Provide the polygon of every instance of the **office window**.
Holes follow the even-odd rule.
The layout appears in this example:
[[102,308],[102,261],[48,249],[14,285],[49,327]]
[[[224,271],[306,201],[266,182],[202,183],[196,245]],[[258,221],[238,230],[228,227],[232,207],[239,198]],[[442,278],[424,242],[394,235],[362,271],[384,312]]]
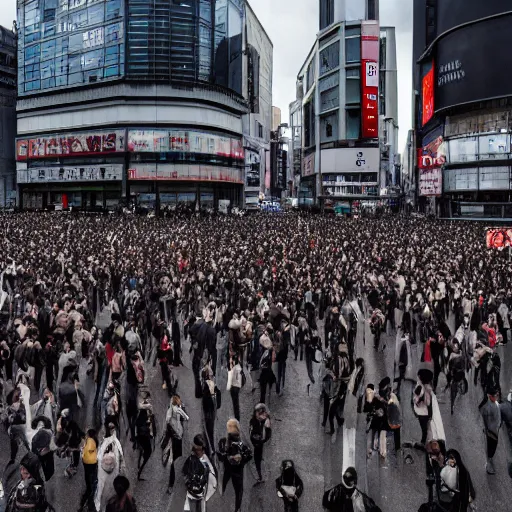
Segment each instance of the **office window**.
[[350,68],[346,70],[346,103],[360,103],[361,99],[361,91],[360,68]]
[[106,20],[110,20],[115,19],[120,17],[121,13],[121,0],[109,0],[106,4],[106,11],[105,16]]
[[377,20],[377,12],[376,0],[367,0],[367,19],[370,20]]
[[320,53],[320,76],[339,67],[340,61],[340,42],[338,41],[324,49]]
[[361,58],[361,43],[360,39],[361,31],[360,27],[347,27],[345,33],[345,45],[346,63],[350,63],[359,62]]
[[313,59],[308,66],[306,80],[307,80],[306,85],[306,91],[310,91],[308,90],[313,86],[315,78],[315,67],[316,63],[314,57]]
[[339,120],[338,122],[339,115],[338,111],[336,111],[320,118],[321,141],[322,143],[327,142],[338,141],[338,128]]
[[346,109],[346,139],[360,139],[361,121],[361,111],[358,107],[354,109]]
[[335,73],[324,78],[319,81],[320,101],[320,112],[339,107],[339,74]]
[[103,23],[104,19],[104,7],[103,3],[98,5],[94,5],[88,8],[88,25],[92,25],[100,23]]
[[322,30],[330,25],[334,22],[334,0],[320,0],[320,30]]

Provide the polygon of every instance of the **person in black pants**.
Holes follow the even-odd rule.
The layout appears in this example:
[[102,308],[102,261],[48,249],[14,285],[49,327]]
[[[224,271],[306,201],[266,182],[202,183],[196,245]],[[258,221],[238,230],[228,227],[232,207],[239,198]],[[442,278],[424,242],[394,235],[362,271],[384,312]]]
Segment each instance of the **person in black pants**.
[[250,438],[254,448],[254,457],[256,468],[258,475],[258,483],[263,481],[261,470],[261,463],[263,459],[263,446],[270,440],[272,432],[271,428],[269,410],[263,402],[255,406],[254,412],[250,422]]
[[150,400],[149,390],[146,395],[138,405],[139,409],[137,417],[135,421],[136,435],[136,442],[139,449],[138,468],[138,480],[142,480],[141,477],[142,472],[150,457],[154,448],[154,441],[156,437],[156,423]]
[[239,422],[235,419],[230,419],[227,423],[227,436],[219,441],[219,447],[218,454],[220,459],[224,464],[224,473],[222,485],[222,493],[225,492],[229,480],[231,480],[235,491],[235,512],[240,512],[242,503],[243,491],[243,468],[252,458],[251,450],[241,441],[240,428]]

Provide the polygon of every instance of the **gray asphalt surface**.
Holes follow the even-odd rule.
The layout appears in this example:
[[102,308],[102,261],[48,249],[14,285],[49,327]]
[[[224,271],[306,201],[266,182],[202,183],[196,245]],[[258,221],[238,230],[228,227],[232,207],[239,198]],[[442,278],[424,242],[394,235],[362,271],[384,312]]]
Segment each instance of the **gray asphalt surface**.
[[[302,511],[320,511],[323,491],[340,482],[343,462],[343,429],[332,439],[321,426],[320,384],[318,380],[307,392],[308,378],[304,361],[294,361],[294,354],[290,352],[284,393],[281,398],[272,393],[270,404],[273,433],[271,441],[265,446],[263,468],[265,482],[256,486],[256,472],[252,462],[245,468],[243,512],[278,511],[284,508],[276,493],[274,480],[278,476],[280,462],[287,457],[293,459],[306,487],[299,506]],[[496,458],[497,475],[490,477],[485,472],[485,448],[482,422],[477,409],[482,393],[470,383],[470,392],[457,402],[454,416],[450,416],[449,397],[439,394],[448,446],[459,450],[472,476],[476,490],[478,510],[498,512],[512,510],[508,505],[511,482],[506,469],[507,460],[503,430]],[[360,475],[359,486],[371,495],[384,512],[415,512],[427,496],[424,455],[414,450],[407,450],[395,457],[392,438],[388,438],[388,459],[383,463],[377,453],[366,459],[365,415],[359,415],[356,442],[356,467]],[[191,419],[186,426],[183,444],[184,456],[176,462],[177,480],[172,498],[166,494],[169,470],[162,467],[158,445],[144,472],[145,481],[136,482],[137,456],[123,432],[121,439],[132,488],[140,512],[158,511],[173,512],[183,511],[185,492],[181,469],[190,448],[193,436],[201,431],[200,401],[195,399],[188,343],[183,343],[184,367],[175,370],[179,383],[179,392]],[[393,376],[395,334],[382,336],[387,346],[383,353],[374,351],[372,336],[366,323],[364,336],[362,325],[358,332],[356,355],[366,360],[366,382],[378,383],[385,375]],[[49,499],[58,512],[78,510],[80,496],[85,487],[82,467],[71,481],[63,475],[68,460],[56,459],[56,473],[47,486]],[[167,392],[161,389],[160,369],[147,364],[146,373],[152,394],[160,434],[168,403]],[[405,383],[402,392],[403,419],[402,441],[417,441],[421,438],[419,426],[410,406],[411,383]],[[225,369],[218,372],[218,385],[222,392],[222,403],[216,426],[216,441],[225,434],[225,424],[232,414],[232,402],[226,389],[227,373]],[[259,401],[259,389],[252,393],[249,379],[240,396],[243,436],[248,444],[248,426],[254,405]],[[234,492],[230,483],[224,497],[218,491],[208,503],[207,512],[234,511]],[[511,387],[510,348],[499,347],[502,360],[502,386],[505,391]],[[82,362],[81,383],[88,399],[87,426],[92,418],[93,383],[85,377],[85,368]],[[9,444],[7,435],[3,430],[0,434],[0,468],[5,468],[9,457]],[[9,466],[3,477],[8,480],[6,491],[17,476],[18,466]],[[404,456],[409,453],[413,456],[414,464],[404,464]],[[421,347],[417,346],[418,354],[413,355],[418,361]],[[318,365],[314,364],[314,372],[317,377]],[[439,390],[445,381],[441,376]],[[323,326],[320,322],[319,330],[323,335]],[[24,452],[21,448],[18,461]]]

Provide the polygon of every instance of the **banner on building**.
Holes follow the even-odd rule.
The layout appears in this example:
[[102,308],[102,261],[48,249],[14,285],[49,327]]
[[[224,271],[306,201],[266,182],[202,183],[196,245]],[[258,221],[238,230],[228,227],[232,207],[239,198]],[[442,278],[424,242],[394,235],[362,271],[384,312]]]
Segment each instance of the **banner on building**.
[[303,158],[303,169],[302,176],[305,177],[315,174],[315,157],[316,153],[313,153]]
[[123,172],[123,164],[112,164],[114,165],[92,166],[62,166],[42,168],[35,168],[17,171],[17,182],[21,184],[61,182],[71,182],[110,181],[121,181]]
[[200,165],[174,164],[138,164],[128,168],[128,180],[176,180],[214,182],[226,182],[230,183],[243,184],[242,170],[235,168]]
[[245,185],[248,187],[260,188],[261,182],[261,157],[259,152],[253,151],[246,151],[245,162],[245,167],[246,171],[245,176]]
[[438,135],[433,141],[426,143],[423,147],[418,149],[418,166],[420,170],[441,167],[446,163],[446,152],[444,139],[442,135]]
[[17,160],[36,159],[43,158],[92,155],[107,154],[125,151],[125,130],[111,130],[109,131],[101,131],[43,136],[35,138],[17,140]]
[[440,196],[442,193],[442,168],[433,168],[431,169],[420,169],[419,174],[419,196]]
[[432,61],[425,66],[423,70],[422,89],[422,126],[428,123],[434,114],[435,103],[434,98],[434,62]]
[[488,228],[486,234],[486,242],[487,248],[501,250],[507,247],[512,247],[512,228]]
[[379,122],[378,106],[379,86],[379,68],[380,30],[378,21],[363,21],[361,28],[361,73],[363,77],[362,84],[362,96],[363,100],[362,109],[362,138],[378,138]]
[[236,138],[225,135],[214,134],[205,132],[182,130],[159,130],[150,129],[146,130],[129,130],[128,135],[128,152],[154,152],[158,153],[171,152],[178,152],[202,154],[206,154],[226,157],[240,160],[244,159],[244,151],[242,138]]

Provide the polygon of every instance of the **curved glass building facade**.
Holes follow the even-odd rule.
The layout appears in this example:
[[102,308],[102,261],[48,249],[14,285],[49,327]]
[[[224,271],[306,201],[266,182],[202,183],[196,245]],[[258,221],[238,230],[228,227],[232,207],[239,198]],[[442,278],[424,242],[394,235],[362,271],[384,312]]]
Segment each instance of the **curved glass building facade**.
[[[259,58],[246,35],[247,13],[250,9],[244,0],[18,0],[18,117],[17,172],[21,204],[38,208],[66,202],[80,208],[111,205],[119,199],[141,199],[152,206],[179,201],[178,196],[213,202],[226,198],[237,204],[242,203],[245,178],[245,161],[242,117],[257,112],[261,103],[258,84],[264,81],[259,68]],[[257,40],[265,40],[272,55],[272,46],[259,23],[253,24],[260,33]]]

